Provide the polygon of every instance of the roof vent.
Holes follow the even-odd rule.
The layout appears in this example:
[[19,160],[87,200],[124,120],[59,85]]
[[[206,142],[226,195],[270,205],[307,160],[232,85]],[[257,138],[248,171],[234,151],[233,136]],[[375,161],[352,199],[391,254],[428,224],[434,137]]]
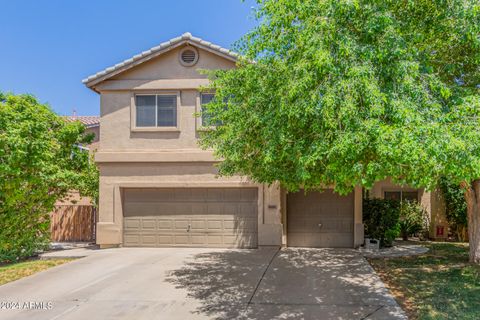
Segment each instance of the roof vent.
[[191,66],[195,65],[198,60],[198,53],[196,49],[192,47],[187,46],[180,51],[179,59],[182,65],[185,66]]

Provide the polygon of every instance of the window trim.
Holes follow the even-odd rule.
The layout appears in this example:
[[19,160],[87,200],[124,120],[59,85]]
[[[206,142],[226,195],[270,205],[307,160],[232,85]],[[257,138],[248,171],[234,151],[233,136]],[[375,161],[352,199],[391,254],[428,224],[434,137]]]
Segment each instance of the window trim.
[[[155,90],[157,91],[136,91],[131,93],[130,118],[130,126],[132,132],[179,132],[180,130],[181,115],[180,110],[181,102],[180,91],[161,91]],[[149,127],[137,127],[136,122],[136,112],[137,108],[136,103],[136,96],[140,96],[143,95],[153,95],[157,96],[162,95],[176,96],[176,126],[165,126],[157,127],[159,126]],[[158,109],[156,106],[155,111],[155,116],[157,120]]]

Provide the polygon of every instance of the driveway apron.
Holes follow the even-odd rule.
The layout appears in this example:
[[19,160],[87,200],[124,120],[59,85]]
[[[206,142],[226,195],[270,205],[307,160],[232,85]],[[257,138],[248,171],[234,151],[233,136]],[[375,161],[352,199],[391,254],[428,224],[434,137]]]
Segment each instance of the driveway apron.
[[407,319],[367,261],[356,250],[273,248],[265,247],[251,250],[158,248],[127,248],[99,250],[86,257],[8,284],[0,286],[0,302],[18,303],[22,307],[24,302],[51,303],[51,308],[24,307],[13,309],[0,308],[0,319],[136,319],[318,319]]

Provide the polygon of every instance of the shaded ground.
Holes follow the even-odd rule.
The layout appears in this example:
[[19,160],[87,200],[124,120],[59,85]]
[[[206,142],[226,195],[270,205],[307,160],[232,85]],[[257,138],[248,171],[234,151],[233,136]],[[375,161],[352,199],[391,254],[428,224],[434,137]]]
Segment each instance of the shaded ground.
[[182,268],[171,273],[167,280],[180,288],[186,288],[190,297],[202,302],[194,312],[198,314],[204,314],[216,319],[403,319],[403,313],[363,257],[353,250],[323,249],[297,249],[289,248],[277,252],[270,260],[270,264],[266,266],[264,258],[267,253],[256,256],[247,251],[221,253],[209,253],[196,256]]
[[430,249],[427,253],[414,257],[382,259],[373,259],[369,260],[382,279],[386,282],[397,299],[408,313],[410,319],[480,319],[480,266],[468,263],[468,244],[459,243],[421,242]]
[[122,248],[103,250],[90,250],[88,256],[32,276],[0,286],[0,297],[8,297],[8,301],[19,302],[30,301],[51,302],[52,309],[33,310],[29,309],[9,310],[0,309],[0,319],[126,319],[269,319],[403,319],[403,313],[370,266],[360,254],[353,250],[313,249],[288,249],[264,248],[252,250],[157,248]]

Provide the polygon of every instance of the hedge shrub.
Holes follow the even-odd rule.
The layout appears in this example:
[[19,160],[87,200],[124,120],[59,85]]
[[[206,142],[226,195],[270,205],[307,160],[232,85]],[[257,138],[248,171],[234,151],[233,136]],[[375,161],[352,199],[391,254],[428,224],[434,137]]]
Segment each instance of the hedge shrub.
[[401,203],[399,223],[400,234],[403,240],[408,240],[408,237],[419,233],[422,231],[428,231],[424,230],[425,226],[425,221],[427,217],[427,213],[420,203],[416,201],[404,201]]
[[451,182],[443,177],[440,182],[440,187],[442,191],[445,201],[446,207],[446,217],[450,227],[450,229],[457,240],[462,241],[468,241],[467,227],[468,227],[467,209],[467,205],[465,200],[464,191],[459,185]]
[[394,200],[390,200],[374,198],[375,199],[363,199],[363,217],[365,228],[365,233],[366,237],[374,238],[380,240],[380,245],[383,247],[392,245],[393,241],[398,235],[400,230],[398,224],[400,213],[400,202]]
[[95,195],[94,189],[98,189],[89,177],[96,176],[96,165],[89,160],[90,154],[78,148],[79,144],[89,143],[93,137],[84,133],[85,127],[80,122],[68,123],[54,113],[49,106],[39,103],[33,96],[6,94],[0,93],[0,263],[12,262],[28,257],[45,248],[48,244],[50,238],[48,213],[52,211],[55,201],[64,196],[71,189],[79,190],[83,195]]

